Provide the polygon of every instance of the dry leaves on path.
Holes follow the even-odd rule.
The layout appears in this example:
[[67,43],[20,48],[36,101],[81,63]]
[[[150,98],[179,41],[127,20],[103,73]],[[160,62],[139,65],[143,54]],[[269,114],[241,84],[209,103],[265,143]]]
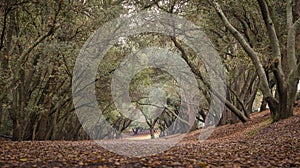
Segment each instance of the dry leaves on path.
[[[240,123],[232,125],[228,125],[217,128],[209,139],[205,141],[199,141],[198,137],[201,131],[194,132],[185,137],[182,142],[162,153],[153,155],[146,157],[128,157],[111,152],[101,147],[95,141],[49,141],[41,142],[37,141],[33,142],[27,141],[22,142],[0,141],[0,167],[300,167],[300,110],[297,108],[296,115],[288,119],[271,124],[269,119],[268,112],[259,113],[254,115],[252,121],[245,124]],[[123,140],[114,140],[112,141],[102,141],[110,145],[114,145],[121,150],[133,151],[138,148],[142,148],[146,152],[157,149],[147,147],[146,143],[135,143],[135,141]],[[154,142],[158,143],[166,140],[157,140]],[[163,147],[157,144],[157,148]]]

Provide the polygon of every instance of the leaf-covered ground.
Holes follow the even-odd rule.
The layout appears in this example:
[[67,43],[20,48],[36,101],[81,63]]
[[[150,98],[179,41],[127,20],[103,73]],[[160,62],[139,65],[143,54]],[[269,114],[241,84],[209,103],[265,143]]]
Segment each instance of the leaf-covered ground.
[[[0,167],[300,167],[300,109],[298,106],[295,116],[285,120],[272,124],[269,119],[269,115],[267,111],[260,113],[254,114],[251,121],[245,124],[240,123],[232,125],[228,125],[217,128],[207,141],[199,141],[198,138],[201,130],[191,133],[185,137],[182,142],[162,153],[153,155],[146,157],[128,157],[110,152],[101,147],[92,141],[57,141],[35,142],[22,142],[0,141]],[[143,148],[146,153],[152,150],[158,150],[154,148],[149,149],[145,143],[138,143],[133,145],[131,141],[124,140],[122,141],[110,141],[122,150],[127,150],[137,148]],[[159,142],[159,139],[154,142]]]

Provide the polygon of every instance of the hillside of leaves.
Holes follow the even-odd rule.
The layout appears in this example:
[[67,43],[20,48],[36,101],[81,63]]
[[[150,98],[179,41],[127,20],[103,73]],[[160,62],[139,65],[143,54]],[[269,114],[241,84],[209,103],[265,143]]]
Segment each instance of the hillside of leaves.
[[[20,142],[4,141],[0,141],[0,167],[300,167],[300,101],[295,107],[295,116],[275,123],[271,123],[269,111],[252,114],[252,120],[244,124],[240,123],[218,127],[213,133],[207,141],[199,141],[198,137],[202,130],[195,131],[189,134],[177,145],[162,153],[152,155],[148,157],[139,157],[131,158],[110,152],[100,147],[94,141],[38,141],[32,142],[26,141]],[[127,143],[129,149],[133,147],[139,147],[139,143],[134,145],[129,140]]]

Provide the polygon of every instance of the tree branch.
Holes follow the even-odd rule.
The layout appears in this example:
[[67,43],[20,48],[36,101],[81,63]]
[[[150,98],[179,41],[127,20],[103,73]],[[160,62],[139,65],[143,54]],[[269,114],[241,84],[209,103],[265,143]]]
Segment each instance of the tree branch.
[[181,57],[185,60],[191,69],[194,74],[200,79],[209,90],[210,93],[216,95],[217,98],[222,101],[226,103],[225,104],[242,122],[246,122],[248,119],[245,115],[225,98],[220,94],[216,92],[210,91],[212,90],[208,82],[203,78],[201,73],[197,68],[196,66],[192,64],[187,55],[185,52],[184,48],[178,43],[175,37],[171,37],[171,39],[173,42],[176,48],[182,53]]
[[17,67],[19,67],[25,63],[24,61],[28,58],[27,57],[34,48],[41,43],[41,42],[54,33],[56,26],[56,24],[57,18],[61,10],[62,5],[63,1],[59,1],[57,5],[57,9],[55,10],[54,17],[52,21],[49,26],[50,26],[49,30],[45,34],[41,36],[30,46],[23,52],[18,60]]
[[296,38],[297,32],[300,28],[300,18],[298,18],[295,22],[289,29],[288,33],[287,46],[287,56],[289,60],[288,65],[290,68],[289,78],[292,77],[296,76],[300,76],[299,67],[300,66],[299,63],[297,65],[296,49]]
[[[257,0],[260,7],[261,12],[266,26],[268,35],[270,40],[270,44],[272,49],[272,53],[273,61],[276,62],[276,66],[273,66],[274,70],[272,71],[277,74],[274,75],[277,77],[277,84],[280,85],[281,85],[284,80],[284,73],[282,69],[281,56],[280,46],[279,42],[275,28],[272,18],[271,19],[269,8],[267,2],[264,0]],[[285,67],[287,73],[290,70],[286,69],[289,67]],[[288,62],[288,57],[287,60]]]
[[24,60],[26,60],[26,58],[34,48],[38,45],[49,36],[54,32],[54,28],[50,28],[50,30],[42,36],[41,36],[30,46],[23,52],[18,60],[18,63],[16,67],[20,67],[20,65],[24,64]]
[[261,86],[261,90],[265,96],[266,97],[273,98],[271,90],[269,88],[268,82],[265,72],[264,74],[264,69],[262,64],[260,60],[259,61],[258,53],[252,48],[250,46],[242,35],[229,21],[223,12],[219,4],[214,0],[210,0],[212,6],[213,6],[223,22],[225,26],[237,40],[248,55],[252,61],[256,69],[261,82],[260,84]]
[[293,25],[293,28],[296,30],[294,31],[298,31],[300,28],[300,18],[298,18]]
[[3,25],[0,41],[0,52],[1,50],[4,46],[4,41],[5,33],[6,29],[7,21],[8,14],[11,9],[10,7],[7,11],[6,9],[3,20]]
[[293,22],[293,0],[287,0],[287,12],[286,10],[287,18],[287,26],[288,28],[292,26]]

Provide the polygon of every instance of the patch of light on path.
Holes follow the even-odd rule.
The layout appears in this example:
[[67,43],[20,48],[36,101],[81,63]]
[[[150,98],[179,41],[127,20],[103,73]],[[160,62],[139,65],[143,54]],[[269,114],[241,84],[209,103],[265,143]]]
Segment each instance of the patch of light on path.
[[[146,135],[138,135],[125,138],[123,139],[134,140],[144,140],[151,139],[151,138],[150,134]],[[155,133],[155,138],[159,138],[159,133]]]

